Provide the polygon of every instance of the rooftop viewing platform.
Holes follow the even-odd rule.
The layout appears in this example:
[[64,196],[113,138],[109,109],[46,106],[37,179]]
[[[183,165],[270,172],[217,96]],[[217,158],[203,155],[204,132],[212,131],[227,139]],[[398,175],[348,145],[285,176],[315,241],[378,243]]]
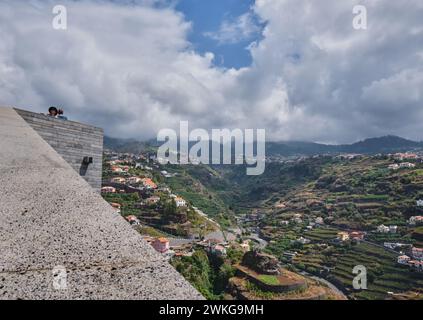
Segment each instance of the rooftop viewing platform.
[[161,256],[150,246],[139,235],[97,192],[101,185],[101,159],[103,134],[101,129],[68,121],[52,119],[42,115],[11,108],[0,108],[0,214],[0,299],[202,299],[201,295]]

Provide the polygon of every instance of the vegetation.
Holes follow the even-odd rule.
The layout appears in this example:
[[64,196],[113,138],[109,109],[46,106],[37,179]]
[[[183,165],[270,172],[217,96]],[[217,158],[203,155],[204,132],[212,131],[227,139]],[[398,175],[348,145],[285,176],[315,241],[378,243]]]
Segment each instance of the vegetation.
[[256,296],[262,299],[268,300],[272,300],[277,294],[268,291],[264,291],[258,287],[258,286],[253,283],[249,281],[246,281],[246,288],[250,291]]
[[191,165],[189,166],[167,166],[166,170],[175,175],[165,181],[174,192],[180,195],[194,206],[205,212],[208,216],[214,219],[223,227],[231,227],[234,223],[234,216],[230,206],[226,204],[222,198],[219,189],[224,186],[227,187],[225,182],[219,178],[214,170],[208,167],[200,165],[196,166]]
[[270,285],[279,285],[279,281],[277,277],[276,276],[268,275],[261,275],[257,278],[260,280],[264,283]]
[[218,300],[222,299],[229,280],[235,274],[235,270],[231,264],[218,257],[208,256],[204,250],[198,250],[190,257],[182,257],[173,259],[172,264],[176,269],[179,272],[200,292],[208,299]]
[[121,206],[121,213],[123,216],[134,215],[138,214],[139,210],[135,209],[134,210],[134,205],[140,201],[140,197],[139,197],[138,193],[124,194],[120,194],[116,193],[114,194],[109,193],[111,194],[104,194],[103,197],[105,200],[111,203],[119,203]]

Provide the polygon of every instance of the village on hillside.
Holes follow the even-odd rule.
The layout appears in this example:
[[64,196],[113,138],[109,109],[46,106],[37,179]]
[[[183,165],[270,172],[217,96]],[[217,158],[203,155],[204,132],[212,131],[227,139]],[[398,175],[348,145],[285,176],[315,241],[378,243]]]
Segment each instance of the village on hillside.
[[[118,213],[122,215],[132,226],[142,234],[144,239],[157,251],[170,259],[175,256],[191,256],[197,247],[203,248],[212,253],[221,256],[226,256],[226,250],[236,238],[235,234],[224,232],[220,225],[201,210],[182,197],[174,193],[166,183],[166,179],[172,177],[166,170],[159,170],[159,165],[155,156],[145,155],[123,154],[111,152],[107,152],[104,167],[105,176],[103,180],[102,195]],[[238,245],[244,250],[250,246],[245,242]]]

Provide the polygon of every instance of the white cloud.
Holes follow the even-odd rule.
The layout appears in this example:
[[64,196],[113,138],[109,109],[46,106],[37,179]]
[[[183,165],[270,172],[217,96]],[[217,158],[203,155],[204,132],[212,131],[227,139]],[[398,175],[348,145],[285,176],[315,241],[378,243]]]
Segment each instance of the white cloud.
[[220,26],[219,30],[216,32],[208,32],[204,35],[216,41],[221,44],[233,44],[248,40],[250,40],[258,35],[261,31],[261,27],[258,22],[257,19],[252,12],[248,12],[234,19],[228,19],[223,21]]
[[[388,134],[401,134],[411,138],[422,139],[421,133],[412,126],[422,121],[421,107],[422,103],[421,86],[416,75],[415,80],[391,81],[407,69],[406,75],[422,73],[422,65],[418,55],[423,45],[423,38],[415,33],[423,26],[423,7],[419,0],[391,1],[370,0],[366,1],[337,1],[323,0],[319,1],[301,0],[256,0],[255,12],[268,23],[264,34],[265,39],[252,49],[253,59],[262,79],[276,73],[281,75],[286,86],[292,110],[300,111],[304,116],[299,119],[294,118],[292,113],[288,116],[295,120],[285,128],[288,136],[325,141],[350,141],[369,136]],[[368,30],[355,30],[352,26],[352,7],[357,4],[365,4],[368,10]],[[375,87],[370,101],[370,90],[365,96],[366,89],[384,79],[390,79],[390,91],[384,100],[375,101]],[[314,118],[314,125],[301,127],[301,123]],[[407,92],[412,93],[413,99],[406,98]]]
[[[186,35],[193,26],[163,0],[158,7],[155,1],[130,1],[125,5],[116,1],[61,1],[68,9],[68,31],[58,31],[51,28],[53,1],[19,1],[5,0],[0,2],[0,103],[44,112],[49,105],[62,105],[70,118],[103,126],[109,135],[127,137],[152,138],[164,127],[177,127],[180,120],[189,120],[192,126],[207,128],[235,127],[246,128],[265,128],[270,139],[299,139],[340,142],[389,133],[421,139],[422,105],[422,57],[423,40],[421,36],[423,8],[420,0],[389,1],[367,0],[369,26],[365,32],[352,29],[352,6],[363,1],[257,0],[252,12],[267,22],[262,41],[251,46],[253,66],[239,70],[214,67],[212,53],[201,55],[193,51]],[[248,19],[227,28],[235,39],[237,30],[241,36],[249,33]]]

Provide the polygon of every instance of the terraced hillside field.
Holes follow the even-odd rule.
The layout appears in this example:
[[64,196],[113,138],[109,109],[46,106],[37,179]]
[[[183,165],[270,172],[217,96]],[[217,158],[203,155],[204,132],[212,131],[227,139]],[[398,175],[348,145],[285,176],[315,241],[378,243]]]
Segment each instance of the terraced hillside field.
[[[389,292],[398,293],[415,290],[423,287],[423,274],[411,270],[407,267],[396,264],[397,255],[386,250],[376,245],[367,243],[362,243],[351,246],[346,250],[341,249],[333,250],[329,252],[313,250],[311,252],[306,249],[301,250],[299,254],[293,261],[296,266],[300,266],[309,271],[323,270],[325,266],[330,268],[329,272],[325,277],[340,288],[347,292],[351,298],[360,299],[385,299],[389,297]],[[353,268],[361,264],[367,268],[368,276],[368,290],[355,291],[352,286],[352,282],[354,277]]]

